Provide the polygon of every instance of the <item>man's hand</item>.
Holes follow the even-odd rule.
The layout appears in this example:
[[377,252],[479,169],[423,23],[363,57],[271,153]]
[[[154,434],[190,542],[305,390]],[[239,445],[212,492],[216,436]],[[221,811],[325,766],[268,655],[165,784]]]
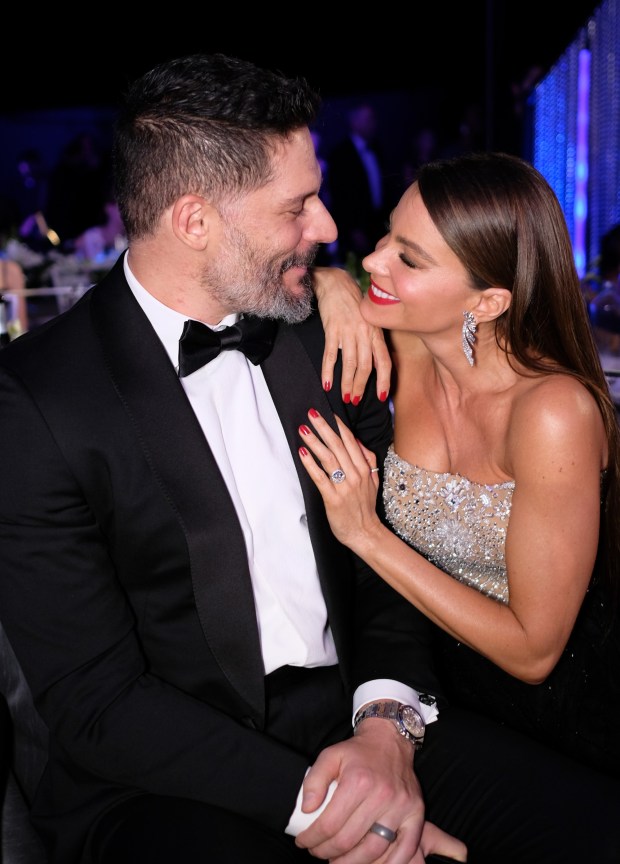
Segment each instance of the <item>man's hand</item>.
[[[423,864],[425,854],[435,851],[466,861],[465,846],[430,823],[425,823],[424,803],[418,781],[412,769],[414,751],[412,744],[399,735],[393,724],[386,720],[369,718],[361,723],[355,737],[328,748],[322,752],[304,780],[302,810],[309,813],[322,803],[330,783],[335,779],[338,785],[328,804],[317,819],[296,837],[297,846],[308,849],[313,856],[337,864],[371,864],[375,862],[394,864]],[[398,834],[393,844],[369,830],[375,821],[391,829]]]
[[342,378],[342,396],[344,401],[356,404],[360,401],[374,362],[377,373],[377,396],[384,402],[389,395],[392,364],[383,331],[379,328],[368,324],[360,314],[359,305],[362,295],[361,289],[355,280],[346,270],[338,268],[316,267],[312,269],[314,274],[314,288],[325,333],[325,347],[322,368],[322,379],[325,390],[331,389],[334,366],[340,349],[342,352],[343,371]]

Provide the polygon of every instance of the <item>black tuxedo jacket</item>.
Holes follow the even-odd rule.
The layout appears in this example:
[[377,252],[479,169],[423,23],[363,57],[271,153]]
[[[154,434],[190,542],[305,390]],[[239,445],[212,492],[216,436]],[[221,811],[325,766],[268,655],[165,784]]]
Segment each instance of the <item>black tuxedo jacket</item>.
[[[56,861],[77,861],[88,829],[100,813],[120,799],[143,792],[179,796],[214,803],[284,830],[310,759],[262,733],[265,717],[264,671],[244,539],[224,481],[166,352],[128,287],[121,262],[66,313],[0,350],[0,449],[3,481],[0,485],[1,618],[49,733],[49,758],[33,803],[33,815]],[[308,524],[345,684],[351,690],[362,681],[377,677],[396,678],[423,690],[438,691],[427,652],[425,621],[331,536],[321,499],[301,464],[299,478],[307,508]],[[298,429],[312,406],[333,421],[334,409],[382,459],[391,435],[390,410],[376,399],[372,380],[359,407],[342,404],[339,373],[330,395],[321,388],[322,327],[317,314],[298,326],[280,325],[274,349],[262,367],[297,465]]]

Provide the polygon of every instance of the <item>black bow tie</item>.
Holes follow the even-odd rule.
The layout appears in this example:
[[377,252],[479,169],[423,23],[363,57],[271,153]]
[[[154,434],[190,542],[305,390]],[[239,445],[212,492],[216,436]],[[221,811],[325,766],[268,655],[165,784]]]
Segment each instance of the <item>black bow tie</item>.
[[208,363],[225,350],[240,350],[255,366],[263,361],[271,351],[275,340],[277,324],[274,320],[245,316],[236,323],[216,332],[199,321],[189,320],[185,322],[179,345],[179,377],[187,376]]

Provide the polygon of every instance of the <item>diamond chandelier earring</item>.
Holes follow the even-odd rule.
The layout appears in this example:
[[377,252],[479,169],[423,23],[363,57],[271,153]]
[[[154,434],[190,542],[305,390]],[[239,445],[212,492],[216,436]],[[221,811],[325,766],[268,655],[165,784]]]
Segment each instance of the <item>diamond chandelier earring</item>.
[[463,314],[462,339],[462,348],[470,367],[474,365],[473,347],[476,339],[477,322],[473,313],[466,310]]

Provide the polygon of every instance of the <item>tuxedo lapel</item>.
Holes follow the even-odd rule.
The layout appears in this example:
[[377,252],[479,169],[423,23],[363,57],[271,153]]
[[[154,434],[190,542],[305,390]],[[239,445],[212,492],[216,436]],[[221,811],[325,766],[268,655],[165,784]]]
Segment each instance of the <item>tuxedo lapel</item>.
[[278,413],[291,451],[303,492],[309,519],[312,515],[317,520],[324,515],[324,507],[320,496],[314,484],[301,464],[298,450],[302,443],[299,433],[299,425],[308,422],[308,409],[313,408],[319,411],[332,426],[337,431],[331,408],[323,390],[313,364],[293,328],[281,325],[273,350],[261,367]]
[[93,317],[112,378],[152,470],[177,516],[186,537],[197,609],[206,639],[225,676],[247,703],[253,713],[264,713],[264,671],[245,542],[231,498],[213,455],[165,350],[127,285],[121,268],[117,266],[104,281],[93,289]]
[[[261,366],[284,430],[298,475],[304,499],[309,530],[323,593],[326,601],[331,628],[341,663],[350,656],[349,640],[343,636],[351,632],[349,627],[352,609],[351,598],[346,574],[350,572],[350,562],[347,551],[334,538],[327,519],[322,498],[302,464],[298,451],[302,443],[299,433],[299,425],[308,422],[308,409],[313,408],[319,411],[325,420],[337,431],[333,410],[329,400],[321,385],[320,371],[313,362],[307,350],[307,345],[299,338],[300,328],[280,325],[273,351]],[[322,357],[322,344],[312,346],[316,355]],[[340,668],[347,668],[346,661]]]

